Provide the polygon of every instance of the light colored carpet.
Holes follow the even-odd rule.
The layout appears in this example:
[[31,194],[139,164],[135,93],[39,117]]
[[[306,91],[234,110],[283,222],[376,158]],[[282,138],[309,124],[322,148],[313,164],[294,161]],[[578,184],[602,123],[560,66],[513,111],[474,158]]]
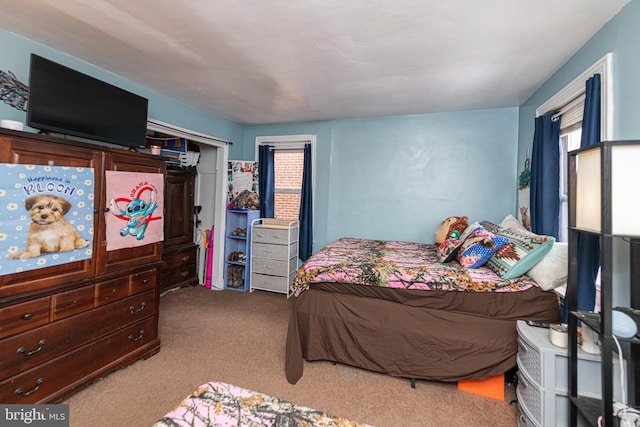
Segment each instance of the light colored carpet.
[[334,415],[382,427],[411,426],[470,426],[513,427],[516,423],[517,405],[508,403],[516,397],[512,386],[506,386],[505,402],[459,391],[455,383],[417,381],[416,388],[412,389],[408,380],[328,362],[305,362],[303,378],[295,385],[287,383],[284,372],[284,354],[289,302],[284,295],[258,291],[247,293],[232,291],[214,291],[199,287],[179,289],[160,298],[160,326],[161,350],[157,355],[114,373],[71,396],[64,403],[70,404],[70,423],[72,427],[125,426],[150,426],[200,385],[210,381],[221,381],[325,411]]

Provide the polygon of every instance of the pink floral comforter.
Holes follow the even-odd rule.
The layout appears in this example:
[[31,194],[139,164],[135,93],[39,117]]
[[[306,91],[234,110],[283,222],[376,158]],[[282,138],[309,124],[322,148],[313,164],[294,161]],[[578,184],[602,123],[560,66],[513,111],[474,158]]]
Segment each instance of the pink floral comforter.
[[292,294],[297,297],[312,284],[321,282],[354,284],[394,288],[449,291],[480,292],[508,292],[523,291],[536,285],[527,275],[511,280],[504,280],[491,270],[485,267],[473,268],[464,268],[456,261],[440,263],[437,254],[437,246],[432,244],[392,241],[371,240],[351,238],[341,238],[322,249],[307,260],[297,271],[292,288]]
[[332,416],[321,411],[302,406],[283,400],[236,386],[220,382],[211,382],[202,385],[175,408],[155,423],[153,427],[227,427],[243,426],[262,427],[294,426],[307,427],[373,427],[366,424],[353,422],[346,419]]

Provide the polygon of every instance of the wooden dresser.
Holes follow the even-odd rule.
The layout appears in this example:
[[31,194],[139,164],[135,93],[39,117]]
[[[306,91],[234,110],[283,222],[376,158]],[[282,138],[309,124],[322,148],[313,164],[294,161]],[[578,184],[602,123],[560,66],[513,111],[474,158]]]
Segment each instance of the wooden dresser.
[[159,271],[159,288],[160,292],[176,287],[191,286],[199,284],[197,273],[197,253],[198,247],[194,241],[194,193],[196,173],[195,169],[168,169],[165,184],[165,208],[163,260],[163,265]]
[[93,247],[91,258],[17,273],[0,275],[0,402],[21,404],[56,402],[112,371],[159,352],[158,323],[159,294],[157,280],[157,269],[161,264],[162,242],[131,248],[106,251],[105,217],[108,213],[108,202],[105,195],[105,171],[113,170],[131,172],[165,173],[165,163],[157,157],[125,150],[22,132],[0,129],[0,163],[23,164],[93,168],[95,184]]

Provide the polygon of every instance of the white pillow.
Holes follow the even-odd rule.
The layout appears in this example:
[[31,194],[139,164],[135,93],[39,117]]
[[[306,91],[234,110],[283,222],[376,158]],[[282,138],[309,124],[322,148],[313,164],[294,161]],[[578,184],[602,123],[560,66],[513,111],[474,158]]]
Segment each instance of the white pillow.
[[510,214],[503,219],[503,221],[498,225],[504,228],[514,228],[518,230],[524,231],[528,231],[520,221],[516,218]]
[[567,280],[568,266],[568,246],[567,242],[555,242],[548,254],[537,264],[526,273],[530,277],[535,280],[542,290],[551,290],[565,284]]

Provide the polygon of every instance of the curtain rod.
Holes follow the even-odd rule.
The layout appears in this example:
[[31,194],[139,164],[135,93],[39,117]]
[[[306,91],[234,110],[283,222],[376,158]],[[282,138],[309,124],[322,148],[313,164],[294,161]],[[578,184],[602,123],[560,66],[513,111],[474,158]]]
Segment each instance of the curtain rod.
[[563,106],[552,116],[552,120],[555,121],[564,113],[573,109],[578,105],[584,103],[586,97],[585,93],[583,93],[578,96]]

